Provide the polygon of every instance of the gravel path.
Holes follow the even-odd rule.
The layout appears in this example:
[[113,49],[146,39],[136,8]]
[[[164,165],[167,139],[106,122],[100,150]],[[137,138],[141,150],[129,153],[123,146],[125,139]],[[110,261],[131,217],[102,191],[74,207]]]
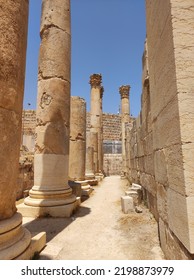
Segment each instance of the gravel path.
[[149,260],[164,259],[163,255],[160,248],[157,233],[157,225],[154,219],[147,209],[143,207],[143,213],[139,213],[123,214],[121,210],[120,198],[126,188],[126,180],[121,180],[119,176],[113,176],[104,178],[103,182],[93,190],[91,197],[84,201],[77,212],[70,218],[42,218],[34,220],[24,219],[27,222],[26,227],[31,231],[47,231],[47,245],[40,254],[39,258],[43,260],[47,259],[64,260],[134,260]]

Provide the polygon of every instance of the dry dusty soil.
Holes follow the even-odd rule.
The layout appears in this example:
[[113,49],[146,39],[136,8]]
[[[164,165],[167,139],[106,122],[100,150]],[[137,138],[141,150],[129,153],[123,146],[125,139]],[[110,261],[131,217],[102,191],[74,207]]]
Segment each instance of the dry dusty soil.
[[143,212],[139,213],[134,212],[129,214],[124,214],[121,209],[121,196],[124,195],[124,191],[128,188],[126,180],[121,180],[119,176],[105,177],[99,186],[94,187],[94,190],[88,199],[83,202],[77,211],[71,218],[42,218],[36,219],[24,218],[24,225],[32,232],[46,231],[47,235],[47,244],[40,254],[38,258],[42,260],[50,259],[53,260],[160,260],[165,259],[159,245],[157,224],[152,215],[144,205],[141,205]]

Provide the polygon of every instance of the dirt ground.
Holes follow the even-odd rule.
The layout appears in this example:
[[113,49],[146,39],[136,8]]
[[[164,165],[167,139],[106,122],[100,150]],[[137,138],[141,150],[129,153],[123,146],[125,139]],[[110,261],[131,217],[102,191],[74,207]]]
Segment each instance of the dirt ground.
[[124,214],[121,209],[121,196],[124,195],[124,191],[128,188],[127,181],[121,180],[119,176],[105,177],[99,186],[94,187],[94,190],[89,198],[83,202],[77,212],[70,218],[42,218],[36,219],[24,218],[24,225],[32,232],[46,231],[47,235],[47,244],[40,254],[39,259],[44,260],[48,259],[55,260],[162,260],[164,257],[159,245],[157,224],[152,215],[145,206],[141,205],[143,213],[136,213]]

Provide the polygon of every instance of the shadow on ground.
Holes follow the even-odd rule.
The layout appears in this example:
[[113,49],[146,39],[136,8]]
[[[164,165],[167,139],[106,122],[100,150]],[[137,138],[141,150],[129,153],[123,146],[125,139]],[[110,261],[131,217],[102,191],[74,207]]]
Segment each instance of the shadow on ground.
[[37,218],[23,225],[31,232],[32,236],[40,232],[46,232],[46,242],[47,242],[51,241],[54,237],[70,225],[76,218],[83,217],[90,214],[91,213],[91,209],[87,207],[80,206],[76,212],[69,218],[59,218],[47,217],[43,217]]

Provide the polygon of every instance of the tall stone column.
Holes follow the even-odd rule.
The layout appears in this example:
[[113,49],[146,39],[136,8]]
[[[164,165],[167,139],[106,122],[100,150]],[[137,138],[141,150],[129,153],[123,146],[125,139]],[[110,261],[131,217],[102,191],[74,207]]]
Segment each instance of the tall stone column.
[[126,172],[127,172],[126,159],[126,150],[125,146],[126,136],[126,124],[129,122],[130,118],[130,111],[129,100],[129,96],[130,86],[128,85],[124,85],[120,87],[119,90],[121,97],[121,116],[122,134],[122,174],[120,175],[125,176]]
[[16,197],[17,180],[19,169],[19,159],[21,136],[22,106],[24,89],[25,69],[25,65],[27,41],[28,13],[28,1],[18,0],[14,1],[8,0],[6,1],[0,0],[0,56],[0,141],[0,260],[8,260],[16,258],[24,252],[31,242],[31,234],[26,229],[22,227],[22,216],[18,213],[15,205]]
[[93,132],[97,133],[98,137],[98,163],[97,172],[96,176],[102,176],[102,157],[101,153],[102,147],[102,134],[101,125],[102,127],[101,120],[101,96],[102,88],[101,84],[102,78],[101,74],[94,74],[90,76],[91,94],[91,107],[90,111],[91,119],[91,132]]
[[31,206],[28,215],[37,216],[43,216],[48,215],[58,217],[69,217],[74,209],[76,198],[72,193],[72,189],[68,186],[69,154],[69,138],[70,106],[70,75],[71,41],[70,18],[70,0],[43,0],[42,5],[42,12],[40,33],[41,37],[41,41],[39,57],[38,90],[36,124],[36,136],[34,166],[34,185],[25,201],[26,205]]
[[69,180],[76,182],[81,184],[82,191],[82,195],[88,196],[92,190],[89,185],[87,180],[85,180],[86,154],[86,103],[84,99],[76,96],[71,96],[71,103],[70,126],[70,147],[69,170]]
[[103,162],[104,158],[103,151],[103,98],[104,88],[102,85],[100,93],[100,105],[101,111],[100,118],[101,134],[101,148],[100,152],[101,168],[101,172],[104,173]]

